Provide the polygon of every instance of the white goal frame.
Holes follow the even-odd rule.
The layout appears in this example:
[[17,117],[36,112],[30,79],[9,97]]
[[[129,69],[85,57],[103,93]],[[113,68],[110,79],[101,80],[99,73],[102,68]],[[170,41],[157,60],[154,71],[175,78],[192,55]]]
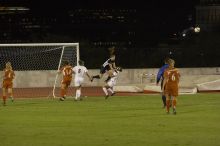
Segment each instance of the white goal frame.
[[[79,49],[79,43],[15,43],[11,44],[0,44],[0,47],[30,47],[28,46],[32,47],[32,46],[36,47],[40,46],[38,47],[43,46],[55,46],[62,47],[62,52],[60,56],[60,59],[59,64],[57,69],[57,73],[59,71],[61,64],[62,60],[65,47],[69,47],[73,46],[76,47],[76,51],[77,55],[76,53],[77,60],[76,58],[77,62],[77,66],[78,64],[78,62],[80,58]],[[55,80],[54,82],[52,94],[53,94],[53,98],[56,98],[55,93],[56,83],[57,85],[58,74],[56,74]]]

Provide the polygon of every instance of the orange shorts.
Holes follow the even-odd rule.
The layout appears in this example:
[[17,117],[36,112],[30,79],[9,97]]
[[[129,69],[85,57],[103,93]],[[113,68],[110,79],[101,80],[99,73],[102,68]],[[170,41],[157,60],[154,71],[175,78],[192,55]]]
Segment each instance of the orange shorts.
[[71,79],[63,79],[61,83],[67,85],[65,86],[69,86],[71,83]]
[[167,94],[169,96],[178,96],[178,85],[166,85],[165,90],[165,96]]
[[13,82],[11,81],[3,81],[2,88],[7,88],[5,89],[9,88],[12,88],[13,86]]

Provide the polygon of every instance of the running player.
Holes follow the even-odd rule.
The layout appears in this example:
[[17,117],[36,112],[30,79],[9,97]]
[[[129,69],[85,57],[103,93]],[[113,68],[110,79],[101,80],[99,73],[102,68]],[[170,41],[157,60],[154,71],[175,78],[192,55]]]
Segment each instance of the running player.
[[64,65],[59,71],[59,73],[62,73],[63,77],[62,81],[61,82],[61,91],[60,96],[61,94],[60,101],[64,101],[66,97],[67,91],[68,88],[71,83],[72,79],[72,76],[73,72],[72,67],[68,61],[64,61]]
[[112,75],[111,74],[110,78],[103,87],[103,90],[106,96],[105,97],[106,100],[109,96],[108,90],[111,94],[109,95],[113,96],[115,93],[113,90],[113,88],[116,84],[117,79],[120,71],[121,72],[122,72],[122,68],[121,67],[117,67],[114,71]]
[[2,87],[3,97],[3,105],[6,105],[6,97],[7,99],[6,94],[7,94],[6,91],[7,90],[12,102],[14,101],[13,94],[13,89],[12,91],[13,84],[13,80],[15,76],[14,72],[12,68],[12,66],[10,62],[8,62],[6,64],[6,68],[2,71],[4,72],[3,81]]
[[81,96],[80,98],[81,94],[81,90],[82,84],[84,80],[84,74],[86,74],[89,79],[89,80],[93,80],[92,79],[88,73],[88,71],[86,67],[84,65],[84,61],[80,60],[78,61],[79,65],[75,66],[73,69],[75,75],[74,84],[75,82],[76,92],[75,101],[82,100]]
[[[164,81],[163,86],[162,90],[163,88],[163,93],[165,94],[166,98],[166,110],[168,114],[169,112],[170,104],[170,100],[172,100],[173,114],[176,114],[176,105],[178,93],[178,90],[179,86],[178,88],[179,80],[180,76],[179,71],[178,69],[174,67],[175,61],[173,59],[169,59],[168,64],[169,65],[168,69],[165,70],[164,75]],[[172,96],[172,99],[169,98]]]

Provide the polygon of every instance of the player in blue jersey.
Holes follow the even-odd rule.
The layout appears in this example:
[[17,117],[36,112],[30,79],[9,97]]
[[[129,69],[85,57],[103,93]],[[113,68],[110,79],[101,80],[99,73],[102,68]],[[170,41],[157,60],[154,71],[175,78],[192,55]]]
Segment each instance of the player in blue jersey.
[[[156,85],[159,85],[160,80],[161,82],[161,90],[164,90],[162,88],[164,79],[163,75],[165,70],[169,67],[168,64],[168,62],[169,58],[165,58],[164,63],[165,63],[159,70],[157,74]],[[162,92],[162,94],[163,108],[167,107],[166,106],[166,97],[165,94],[164,96]]]

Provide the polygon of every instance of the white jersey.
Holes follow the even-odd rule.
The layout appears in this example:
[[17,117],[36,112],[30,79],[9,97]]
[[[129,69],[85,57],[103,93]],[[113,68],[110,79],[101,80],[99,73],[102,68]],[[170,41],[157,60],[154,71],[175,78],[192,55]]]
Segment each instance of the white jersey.
[[89,71],[87,69],[85,66],[75,66],[73,69],[73,70],[75,74],[75,78],[83,78],[84,74]]
[[109,65],[109,64],[113,64],[115,61],[110,58],[106,61],[105,61],[103,65],[101,66],[105,67]]
[[114,70],[113,75],[109,81],[106,83],[111,87],[112,87],[116,85],[117,77],[118,79],[119,72],[115,71]]

